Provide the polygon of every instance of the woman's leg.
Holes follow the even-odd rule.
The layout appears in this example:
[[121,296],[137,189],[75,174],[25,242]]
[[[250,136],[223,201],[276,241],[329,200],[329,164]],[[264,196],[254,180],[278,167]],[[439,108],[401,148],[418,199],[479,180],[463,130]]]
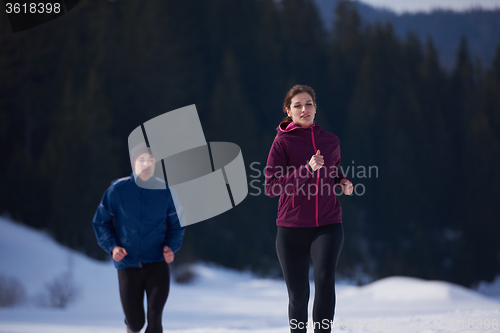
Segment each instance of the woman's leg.
[[163,310],[169,294],[170,278],[169,265],[164,261],[156,263],[151,264],[146,268],[145,287],[147,298],[147,304],[148,308],[147,313],[148,324],[145,333],[163,333],[162,324],[162,318]]
[[278,227],[277,233],[276,244],[277,253],[285,280],[287,287],[289,298],[289,317],[290,331],[294,333],[305,333],[308,319],[308,312],[307,310],[310,292],[309,287],[310,247],[310,240],[308,228],[294,228]]
[[144,300],[144,291],[142,275],[140,268],[128,268],[124,269],[118,270],[119,288],[121,301],[127,326],[134,332],[139,332],[145,324],[145,316],[143,304]]
[[343,244],[344,240],[344,235],[342,223],[328,225],[321,228],[314,238],[311,245],[311,256],[314,269],[315,295],[313,311],[314,332],[331,332],[331,326],[333,321],[335,306],[335,277],[336,267]]

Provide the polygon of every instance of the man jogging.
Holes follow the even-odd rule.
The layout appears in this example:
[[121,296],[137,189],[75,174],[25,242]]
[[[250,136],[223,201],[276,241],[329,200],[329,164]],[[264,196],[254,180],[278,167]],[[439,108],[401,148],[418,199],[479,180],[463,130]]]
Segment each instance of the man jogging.
[[119,290],[128,333],[139,332],[145,324],[144,292],[147,296],[147,326],[146,333],[162,333],[162,313],[169,293],[170,279],[170,272],[168,264],[172,262],[182,243],[185,227],[180,226],[184,216],[176,194],[164,181],[154,176],[156,160],[152,150],[144,144],[139,144],[130,151],[133,172],[131,176],[115,180],[104,194],[93,220],[93,225],[99,245],[113,257],[114,264],[118,271]]

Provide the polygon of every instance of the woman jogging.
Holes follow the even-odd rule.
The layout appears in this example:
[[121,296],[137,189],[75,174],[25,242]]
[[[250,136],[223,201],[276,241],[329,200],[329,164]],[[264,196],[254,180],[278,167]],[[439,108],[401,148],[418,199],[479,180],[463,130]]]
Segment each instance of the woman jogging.
[[[289,300],[289,323],[291,332],[306,332],[308,328],[314,328],[314,332],[330,332],[332,327],[335,307],[335,272],[337,263],[344,241],[341,207],[335,193],[335,187],[341,188],[346,195],[352,194],[353,188],[352,183],[340,170],[340,156],[339,139],[314,122],[316,111],[315,94],[311,86],[297,85],[290,89],[285,98],[283,109],[287,116],[278,126],[277,134],[269,153],[266,169],[266,192],[271,197],[280,196],[278,207],[276,249],[288,290]],[[313,308],[313,322],[308,324],[309,278],[309,270],[311,259],[314,267],[315,297]]]

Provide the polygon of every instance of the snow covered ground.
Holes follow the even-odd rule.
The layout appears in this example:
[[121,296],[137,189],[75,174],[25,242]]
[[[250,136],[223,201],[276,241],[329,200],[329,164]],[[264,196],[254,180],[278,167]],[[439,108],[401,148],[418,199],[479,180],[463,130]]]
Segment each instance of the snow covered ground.
[[[112,333],[125,332],[119,298],[116,271],[112,263],[101,263],[58,245],[49,237],[40,232],[0,218],[0,275],[18,278],[24,285],[29,297],[34,297],[45,290],[45,285],[70,270],[80,295],[77,301],[64,310],[37,307],[32,302],[13,308],[0,308],[0,333]],[[500,332],[500,280],[491,285],[481,285],[478,289],[481,293],[442,281],[429,281],[406,277],[390,277],[360,287],[345,283],[337,286],[337,308],[333,332]],[[285,283],[280,280],[257,278],[248,273],[241,273],[202,264],[194,266],[199,277],[190,285],[172,283],[170,295],[163,316],[165,333],[285,333],[289,331],[287,325],[287,297]]]

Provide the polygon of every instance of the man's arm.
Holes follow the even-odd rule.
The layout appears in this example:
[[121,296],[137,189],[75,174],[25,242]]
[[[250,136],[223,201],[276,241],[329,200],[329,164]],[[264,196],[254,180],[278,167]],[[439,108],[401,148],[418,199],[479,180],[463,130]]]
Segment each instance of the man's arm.
[[111,188],[108,188],[104,194],[101,202],[98,207],[92,223],[96,235],[97,241],[103,250],[112,255],[113,250],[118,244],[114,226],[113,221],[115,214],[114,206],[112,203],[112,198],[113,192]]
[[171,200],[169,200],[167,211],[167,233],[166,231],[164,246],[168,246],[174,253],[178,251],[182,245],[185,228],[185,219],[184,212],[183,208],[180,203],[176,192],[170,187],[171,196]]

